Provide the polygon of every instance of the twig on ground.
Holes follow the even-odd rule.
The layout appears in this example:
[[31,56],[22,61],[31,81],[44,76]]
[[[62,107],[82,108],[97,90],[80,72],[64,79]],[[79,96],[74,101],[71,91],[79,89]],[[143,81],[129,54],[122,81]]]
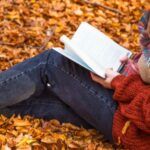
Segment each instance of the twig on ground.
[[48,30],[47,31],[47,36],[44,40],[43,44],[40,48],[39,46],[39,51],[43,51],[45,48],[47,44],[50,40],[55,31],[56,27],[55,25],[54,27]]
[[92,5],[96,7],[101,7],[110,11],[123,15],[123,13],[122,12],[118,10],[104,5],[99,2],[91,2],[88,0],[82,0],[86,3]]
[[13,66],[12,61],[11,61],[7,58],[6,58],[11,68]]
[[13,46],[17,45],[15,43],[11,43],[5,42],[0,41],[0,45]]

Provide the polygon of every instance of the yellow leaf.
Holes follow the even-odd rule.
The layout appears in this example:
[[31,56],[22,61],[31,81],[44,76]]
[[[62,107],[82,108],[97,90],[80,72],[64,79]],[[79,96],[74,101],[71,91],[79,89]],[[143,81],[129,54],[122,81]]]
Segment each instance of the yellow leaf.
[[122,134],[125,134],[127,130],[130,125],[131,122],[129,121],[127,121],[124,126],[122,130]]
[[14,121],[14,124],[12,125],[17,126],[30,126],[31,124],[29,121],[15,118],[13,121]]

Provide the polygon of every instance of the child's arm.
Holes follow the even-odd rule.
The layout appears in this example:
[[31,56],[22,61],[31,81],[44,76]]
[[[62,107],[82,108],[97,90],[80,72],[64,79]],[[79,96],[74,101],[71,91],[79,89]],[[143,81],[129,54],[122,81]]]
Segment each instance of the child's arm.
[[106,77],[105,79],[101,78],[98,76],[94,74],[91,74],[92,79],[96,82],[100,84],[106,88],[113,89],[115,90],[114,97],[115,100],[120,101],[128,101],[132,99],[136,96],[137,92],[139,92],[141,91],[144,84],[141,79],[139,75],[136,74],[128,76],[128,77],[125,76],[113,71],[114,70],[109,69],[107,70],[106,71]]
[[127,77],[123,76],[125,75],[120,75],[114,78],[113,79],[111,83],[111,88],[115,90],[113,97],[116,100],[122,102],[120,101],[125,102],[130,101],[135,98],[138,93],[142,91],[143,87],[145,86],[142,80],[139,75],[135,74],[133,75],[131,75]]

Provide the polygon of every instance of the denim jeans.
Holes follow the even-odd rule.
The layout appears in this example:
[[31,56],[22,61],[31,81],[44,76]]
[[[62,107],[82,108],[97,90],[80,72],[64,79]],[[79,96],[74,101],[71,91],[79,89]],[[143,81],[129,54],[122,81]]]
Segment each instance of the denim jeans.
[[113,116],[117,107],[116,103],[112,97],[114,91],[107,89],[96,83],[91,79],[89,71],[76,64],[58,53],[51,49],[50,49],[13,67],[5,71],[0,74],[0,113],[10,117],[13,114],[30,115],[41,118],[48,119],[58,119],[63,122],[70,122],[80,126],[81,125],[88,128],[95,128],[100,131],[104,135],[106,139],[112,141],[112,132]]

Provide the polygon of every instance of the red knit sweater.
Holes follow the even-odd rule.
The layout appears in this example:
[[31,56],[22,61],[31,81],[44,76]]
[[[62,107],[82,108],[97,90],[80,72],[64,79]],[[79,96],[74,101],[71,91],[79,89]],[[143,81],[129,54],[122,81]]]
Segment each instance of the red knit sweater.
[[111,84],[115,92],[113,96],[113,98],[119,103],[118,108],[114,116],[113,127],[113,135],[114,139],[117,144],[122,144],[126,149],[139,150],[146,150],[150,149],[150,85],[144,83],[140,77],[139,75],[131,75],[127,77],[123,76],[124,75],[120,75],[113,79],[113,80]]

